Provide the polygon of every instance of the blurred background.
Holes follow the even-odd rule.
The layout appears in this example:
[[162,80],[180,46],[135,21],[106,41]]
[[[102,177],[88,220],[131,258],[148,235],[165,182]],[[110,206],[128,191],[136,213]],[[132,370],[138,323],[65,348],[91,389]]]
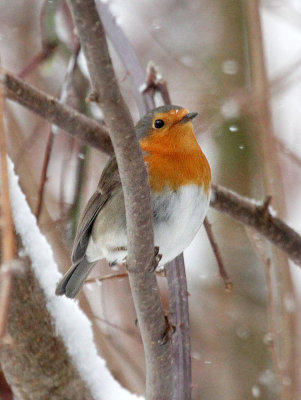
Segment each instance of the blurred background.
[[[301,231],[300,187],[301,181],[301,142],[299,138],[301,122],[301,0],[233,0],[152,0],[111,0],[105,3],[132,45],[144,70],[150,61],[154,62],[167,84],[172,102],[199,113],[195,123],[198,139],[211,164],[214,182],[232,189],[243,195],[260,200],[271,194],[274,211],[297,230]],[[227,293],[219,276],[216,261],[203,227],[185,254],[189,296],[192,350],[193,399],[211,400],[290,399],[301,398],[300,378],[299,319],[297,312],[300,298],[300,271],[261,238],[218,212],[210,210],[208,215],[228,273],[233,283],[233,292]],[[8,101],[6,110],[10,156],[15,164],[22,188],[34,213],[38,213],[40,226],[52,246],[57,263],[63,272],[69,267],[72,240],[80,212],[95,188],[108,156],[83,145],[20,106]],[[101,113],[85,100],[91,90],[82,53],[76,56],[78,46],[67,5],[62,1],[20,0],[0,1],[0,47],[2,67],[55,97],[67,94],[69,104],[87,114],[101,120]],[[103,262],[92,272],[91,279],[79,297],[80,305],[93,322],[95,340],[112,373],[125,386],[139,394],[144,393],[144,356],[127,279],[122,268],[111,269]],[[122,90],[136,122],[140,117],[129,76],[112,45],[112,55]],[[165,278],[159,277],[164,307],[169,309]],[[67,80],[69,84],[67,91],[61,88]],[[50,162],[45,162],[48,153]]]

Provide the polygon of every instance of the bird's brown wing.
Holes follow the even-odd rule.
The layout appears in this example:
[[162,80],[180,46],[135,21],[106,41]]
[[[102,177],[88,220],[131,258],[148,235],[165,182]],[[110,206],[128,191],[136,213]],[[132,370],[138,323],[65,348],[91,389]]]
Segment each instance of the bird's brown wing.
[[107,164],[101,176],[97,189],[88,202],[82,215],[81,220],[78,226],[72,250],[72,264],[78,264],[85,255],[94,222],[97,216],[104,206],[110,199],[113,191],[121,185],[115,156],[113,156]]

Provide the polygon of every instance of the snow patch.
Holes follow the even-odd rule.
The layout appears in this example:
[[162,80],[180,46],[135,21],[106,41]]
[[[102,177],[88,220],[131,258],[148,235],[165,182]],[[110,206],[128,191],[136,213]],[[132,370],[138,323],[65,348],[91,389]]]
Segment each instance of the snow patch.
[[121,387],[118,381],[115,380],[106,366],[106,362],[97,354],[97,350],[93,339],[93,335],[90,321],[80,309],[74,300],[71,300],[65,297],[59,297],[55,295],[56,284],[62,275],[59,271],[55,262],[51,248],[45,237],[41,233],[37,224],[35,216],[31,212],[25,197],[19,186],[18,177],[15,173],[12,161],[8,158],[11,203],[16,232],[20,235],[26,253],[30,258],[32,262],[32,267],[35,274],[45,295],[48,310],[53,318],[57,332],[63,339],[68,351],[76,366],[80,375],[90,389],[94,400],[141,400],[144,398],[133,394]]

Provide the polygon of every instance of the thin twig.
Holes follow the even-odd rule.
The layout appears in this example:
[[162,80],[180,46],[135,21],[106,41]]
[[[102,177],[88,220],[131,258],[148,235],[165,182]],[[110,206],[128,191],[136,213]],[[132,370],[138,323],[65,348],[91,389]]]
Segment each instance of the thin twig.
[[87,279],[85,282],[85,284],[91,283],[95,283],[97,284],[104,281],[108,280],[124,278],[128,277],[128,274],[126,273],[119,273],[117,274],[109,274],[104,276]]
[[220,275],[222,278],[224,282],[225,288],[227,292],[231,292],[232,290],[233,285],[231,280],[228,275],[224,265],[220,251],[217,243],[214,237],[212,230],[212,226],[207,217],[206,217],[204,221],[204,226],[209,240],[215,256],[217,261]]
[[22,69],[17,76],[21,79],[25,78],[25,77],[31,73],[44,61],[52,55],[58,45],[55,43],[47,43],[43,49]]
[[[99,277],[92,278],[85,280],[85,284],[90,283],[94,283],[98,284],[99,283],[107,280],[116,279],[127,278],[129,274],[125,273],[118,273],[116,274],[110,274]],[[161,277],[166,277],[166,274],[165,269],[163,270],[154,271],[156,272],[156,276]]]
[[285,157],[286,157],[299,168],[301,168],[301,158],[298,156],[285,145],[279,138],[275,137],[276,143],[277,141],[277,146],[278,148],[284,156]]
[[[49,8],[52,8],[52,13],[53,15],[57,4],[51,3],[45,0],[42,6],[40,16],[40,22],[42,42],[42,48],[37,55],[33,57],[33,58],[22,70],[18,75],[18,78],[24,79],[27,75],[31,73],[44,61],[53,54],[58,44],[57,40],[54,40],[53,35],[49,35],[49,29],[48,25],[45,21],[47,17],[47,12]],[[54,15],[53,18],[54,21]]]
[[267,256],[266,251],[265,245],[263,241],[264,239],[255,234],[253,230],[246,228],[246,232],[256,254],[264,267],[265,274],[266,278],[267,296],[267,306],[269,311],[267,316],[268,330],[267,335],[264,341],[268,346],[271,352],[273,363],[279,380],[283,380],[285,377],[284,371],[281,368],[277,354],[277,350],[275,344],[275,340],[277,336],[277,332],[275,332],[275,315],[276,309],[275,304],[276,300],[272,289],[273,285],[272,273],[271,266],[271,259]]
[[301,62],[301,58],[299,57],[287,67],[283,69],[280,73],[271,80],[269,84],[271,91],[278,93],[282,93],[284,89],[287,90],[291,85],[295,83],[295,81],[292,77],[296,71],[300,69]]
[[155,274],[150,270],[154,255],[154,250],[151,205],[147,174],[140,147],[135,135],[134,128],[129,111],[125,104],[120,92],[115,76],[108,50],[105,34],[93,0],[71,0],[69,3],[84,52],[86,57],[92,83],[109,129],[117,160],[124,194],[126,211],[128,246],[127,258],[129,278],[131,289],[145,351],[146,369],[146,398],[151,399],[169,399],[172,387],[171,364],[171,348],[169,339],[163,346],[161,342],[166,329],[166,324],[159,296]]
[[[50,130],[46,146],[41,175],[38,193],[38,202],[36,214],[37,220],[39,220],[42,208],[45,187],[47,179],[48,168],[55,137],[58,130],[56,126],[50,128]],[[68,104],[68,97],[72,95],[69,89],[72,83],[73,76],[77,63],[80,47],[79,45],[72,56],[71,56],[62,88],[60,96],[60,102]]]
[[39,221],[41,213],[43,201],[45,186],[47,178],[47,172],[54,141],[54,136],[53,131],[54,130],[50,129],[46,146],[42,168],[40,182],[38,192],[38,200],[37,207],[35,215],[36,215],[37,221]]
[[145,87],[143,90],[143,93],[151,93],[152,97],[157,91],[161,95],[163,103],[168,105],[171,104],[171,101],[166,81],[163,78],[158,68],[153,62],[149,62],[147,68]]
[[69,47],[72,49],[73,53],[78,47],[80,45],[78,36],[77,36],[72,17],[71,12],[66,0],[65,0],[59,3],[59,10],[62,14],[64,23],[64,26],[68,34],[68,43]]
[[141,340],[138,334],[134,331],[130,331],[119,326],[105,319],[95,315],[96,314],[93,314],[93,318],[97,319],[99,322],[103,323],[112,328],[118,330],[118,332],[122,333],[128,336],[137,342],[141,344]]
[[10,195],[7,161],[6,155],[7,155],[4,121],[4,99],[2,87],[0,89],[0,157],[1,163],[0,168],[1,194],[0,198],[1,224],[1,260],[2,264],[1,273],[0,311],[0,345],[2,345],[2,340],[6,330],[8,310],[12,284],[12,266],[16,253],[16,242],[14,226],[10,202]]

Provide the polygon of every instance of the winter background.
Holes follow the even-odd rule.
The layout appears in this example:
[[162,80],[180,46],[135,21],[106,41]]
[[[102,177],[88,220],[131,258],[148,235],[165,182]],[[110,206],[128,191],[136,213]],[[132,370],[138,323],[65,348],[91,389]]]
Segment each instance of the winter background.
[[[251,86],[251,61],[245,0],[168,0],[164,1],[112,0],[107,4],[135,50],[144,69],[150,60],[156,64],[167,83],[172,102],[199,113],[195,125],[199,141],[211,164],[214,181],[252,198],[261,199],[265,196],[263,174],[264,165],[269,162],[269,154],[262,155],[258,129],[252,113]],[[58,129],[55,135],[39,226],[52,249],[54,258],[45,256],[48,251],[18,189],[16,178],[11,164],[12,202],[23,212],[15,214],[16,220],[25,217],[25,222],[15,229],[21,234],[24,224],[33,236],[33,241],[40,244],[33,249],[25,244],[35,267],[60,333],[71,350],[78,347],[74,359],[97,399],[100,392],[109,393],[106,398],[136,398],[118,386],[117,381],[130,392],[142,395],[144,391],[144,356],[127,278],[123,277],[87,283],[77,303],[91,321],[95,344],[93,344],[89,324],[74,302],[54,299],[53,292],[58,275],[55,262],[62,273],[69,267],[72,238],[79,214],[95,187],[107,158],[104,154],[83,146]],[[269,307],[265,270],[244,228],[216,211],[210,210],[209,215],[228,272],[233,283],[233,293],[225,292],[206,234],[203,228],[185,253],[190,309],[192,349],[193,399],[224,400],[279,399],[281,391],[269,344]],[[301,182],[301,142],[299,138],[301,122],[301,0],[262,0],[260,6],[264,53],[269,88],[274,148],[279,173],[274,175],[275,184],[283,187],[285,208],[276,211],[297,231],[301,232],[300,186]],[[10,157],[30,208],[34,213],[37,207],[39,181],[50,125],[18,105],[8,102],[6,116]],[[45,22],[40,15],[44,2],[36,0],[0,0],[0,46],[2,67],[18,75],[41,49],[41,28]],[[62,7],[55,12],[45,16],[57,43],[56,51],[36,68],[30,70],[23,79],[58,98],[72,51]],[[80,54],[78,68],[75,72],[74,106],[99,119],[102,115],[84,101],[89,89],[84,60]],[[113,46],[112,55],[123,93],[136,122],[139,117],[132,86]],[[300,298],[300,269],[291,263],[291,277],[297,297],[290,293],[284,299],[287,311],[293,314],[298,328],[297,302]],[[92,278],[125,272],[122,268],[111,269],[102,261],[92,273]],[[163,304],[168,307],[165,278],[159,278]],[[300,376],[300,355],[296,340],[296,374]],[[103,358],[117,382],[111,376],[96,352]],[[98,387],[98,372],[104,376]],[[71,334],[77,325],[78,336]],[[62,317],[62,313],[70,314],[70,319]],[[286,376],[285,386],[292,383]]]

